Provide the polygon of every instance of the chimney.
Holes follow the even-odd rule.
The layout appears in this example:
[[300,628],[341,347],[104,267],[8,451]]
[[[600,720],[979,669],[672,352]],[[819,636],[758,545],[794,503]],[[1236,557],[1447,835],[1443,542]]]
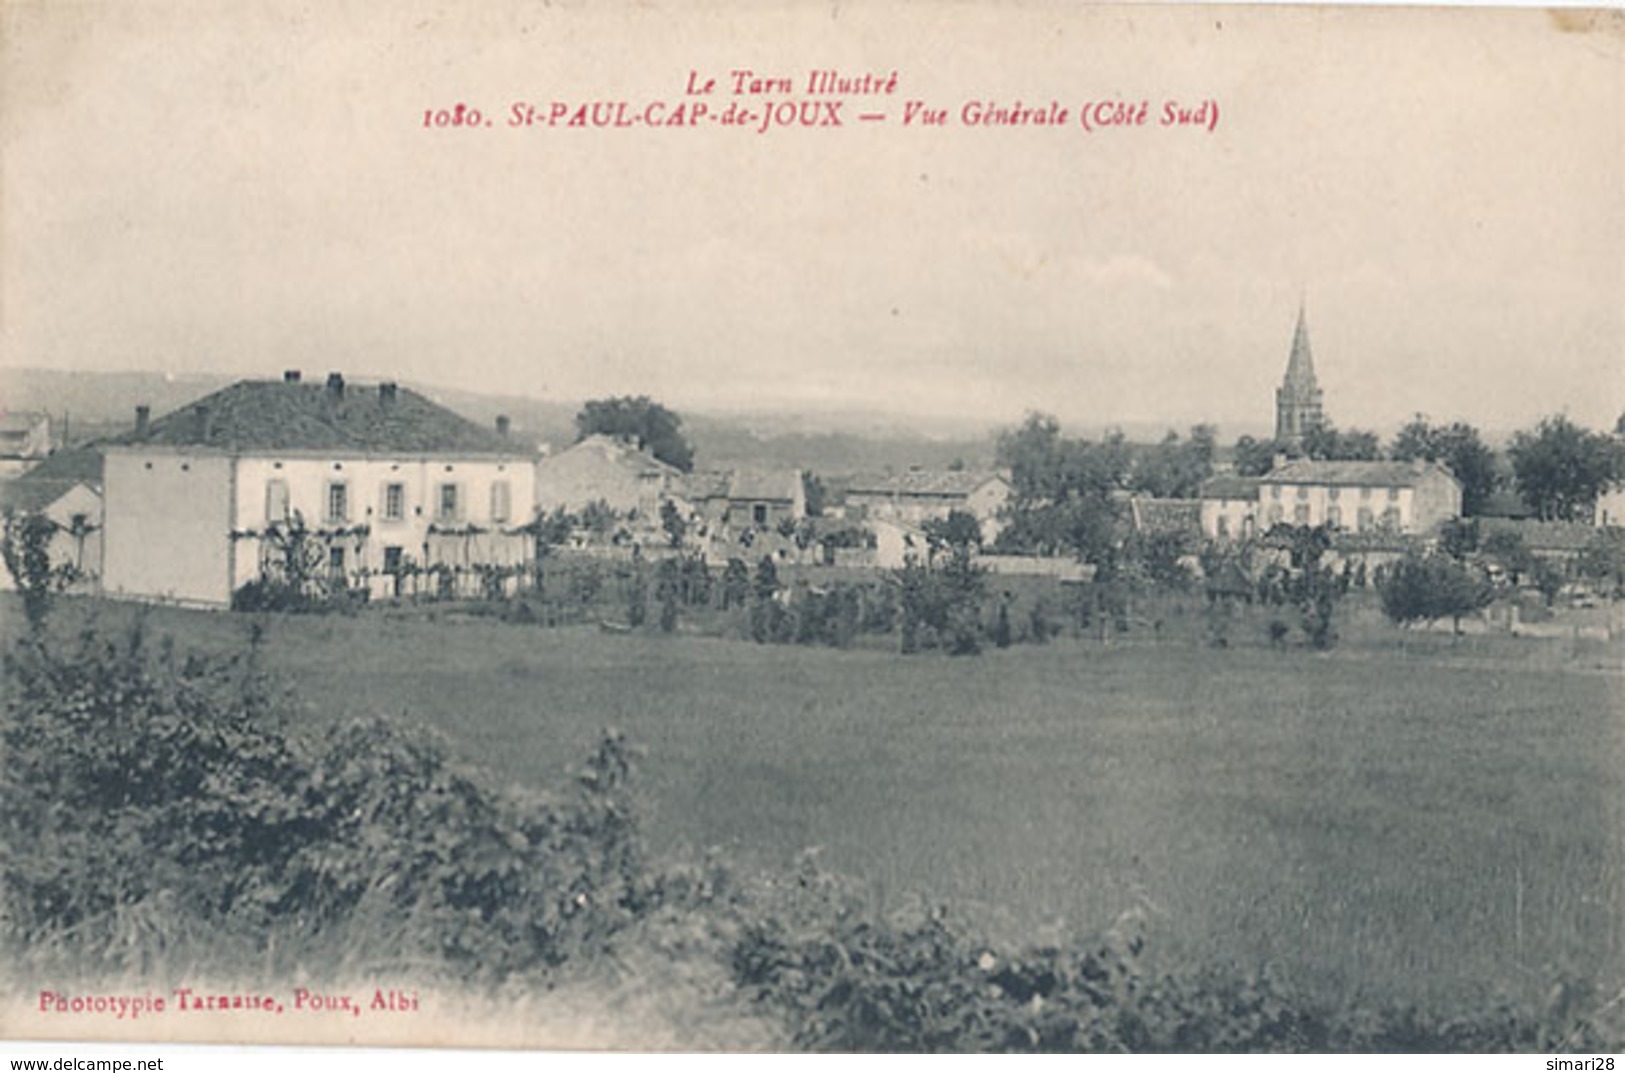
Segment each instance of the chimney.
[[195,435],[198,442],[207,442],[212,432],[212,417],[209,406],[205,404],[199,404],[194,407],[195,429]]
[[296,384],[301,382],[301,371],[297,369],[289,369],[284,371],[283,376],[284,383],[291,384]]
[[340,372],[331,372],[328,376],[326,383],[326,390],[328,398],[335,401],[343,399],[345,386],[344,379]]
[[397,385],[394,381],[381,382],[378,389],[380,405],[386,408],[391,407],[397,399]]
[[149,429],[151,406],[146,404],[142,404],[135,407],[135,433],[137,437],[144,438],[148,433]]
[[498,435],[505,438],[509,435],[510,429],[510,420],[507,414],[501,414],[496,417],[495,422],[496,431]]

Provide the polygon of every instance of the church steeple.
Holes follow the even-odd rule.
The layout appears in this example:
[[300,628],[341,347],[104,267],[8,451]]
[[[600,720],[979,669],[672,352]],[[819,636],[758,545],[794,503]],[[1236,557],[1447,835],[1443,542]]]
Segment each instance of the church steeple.
[[1284,380],[1284,387],[1305,387],[1312,390],[1316,387],[1315,378],[1304,303],[1300,302],[1297,320],[1287,369]]
[[1322,394],[1315,377],[1304,302],[1301,301],[1287,368],[1281,387],[1276,391],[1276,441],[1294,449],[1300,448],[1305,434],[1324,425]]

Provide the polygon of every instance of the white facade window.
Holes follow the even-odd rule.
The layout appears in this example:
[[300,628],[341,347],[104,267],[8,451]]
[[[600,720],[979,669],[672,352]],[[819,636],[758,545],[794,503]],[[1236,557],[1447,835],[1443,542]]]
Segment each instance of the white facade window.
[[1327,508],[1326,515],[1326,525],[1330,527],[1340,527],[1341,523],[1341,508],[1335,505],[1332,505]]
[[279,523],[287,520],[289,515],[289,493],[287,481],[278,478],[267,481],[266,490],[265,521],[269,524]]
[[382,518],[387,521],[399,521],[405,518],[405,485],[401,483],[390,483],[385,485],[384,490],[382,508]]
[[345,573],[345,551],[343,547],[336,546],[329,548],[329,568],[331,576],[335,579],[342,579]]
[[326,498],[326,521],[330,523],[341,523],[347,521],[349,517],[349,487],[347,482],[339,481],[328,482]]
[[1308,525],[1310,521],[1311,509],[1309,503],[1297,503],[1294,509],[1294,522],[1298,525]]
[[1357,517],[1357,528],[1361,531],[1369,530],[1373,526],[1374,516],[1371,507],[1362,506],[1359,509]]
[[458,485],[454,483],[443,483],[438,486],[436,505],[436,520],[441,521],[456,521],[460,516],[461,505]]
[[497,481],[491,485],[491,518],[493,522],[505,522],[509,520],[511,512],[511,492],[509,483],[505,481]]

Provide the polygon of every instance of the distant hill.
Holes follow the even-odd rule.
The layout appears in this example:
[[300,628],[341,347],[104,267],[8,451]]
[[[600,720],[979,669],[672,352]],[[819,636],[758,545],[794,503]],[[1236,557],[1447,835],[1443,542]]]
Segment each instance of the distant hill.
[[[837,411],[818,413],[683,414],[685,431],[696,450],[696,465],[703,469],[725,469],[739,466],[801,468],[824,474],[916,466],[942,468],[957,460],[974,467],[992,463],[993,433],[963,422],[919,420],[874,413]],[[155,419],[235,381],[238,377],[216,374],[175,375],[153,372],[98,372],[0,368],[0,410],[42,410],[52,414],[75,442],[129,430],[136,405],[150,405]],[[482,424],[491,424],[499,414],[509,416],[514,435],[562,450],[574,441],[579,402],[480,393],[403,380],[403,384]]]

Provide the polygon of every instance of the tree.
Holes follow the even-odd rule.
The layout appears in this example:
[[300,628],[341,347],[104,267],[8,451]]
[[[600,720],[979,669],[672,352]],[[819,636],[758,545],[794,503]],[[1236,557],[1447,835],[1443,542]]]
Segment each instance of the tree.
[[725,567],[721,589],[722,610],[727,610],[733,607],[744,607],[748,601],[751,589],[750,574],[748,566],[743,559],[731,556]]
[[1412,554],[1392,567],[1379,588],[1384,613],[1399,625],[1450,617],[1458,634],[1462,617],[1487,605],[1494,596],[1493,586],[1481,573],[1463,565],[1445,554],[1431,553],[1425,556]]
[[760,643],[771,640],[777,631],[780,608],[776,600],[779,589],[778,573],[771,556],[763,556],[758,564],[753,583],[755,601],[751,609],[750,624],[753,639]]
[[1010,647],[1012,640],[1012,627],[1009,613],[1011,600],[1010,593],[1006,592],[1002,594],[998,604],[995,624],[993,632],[993,639],[996,646],[1001,649]]
[[1613,527],[1599,528],[1578,557],[1576,568],[1578,574],[1596,583],[1606,595],[1615,595],[1625,592],[1625,531]]
[[1618,450],[1608,436],[1578,427],[1562,414],[1543,419],[1534,431],[1518,432],[1509,451],[1516,485],[1521,495],[1542,520],[1589,521],[1597,497],[1619,474]]
[[1135,461],[1131,482],[1134,488],[1157,498],[1194,498],[1199,495],[1201,483],[1211,476],[1215,444],[1213,426],[1199,424],[1191,429],[1189,441],[1182,441],[1176,432],[1170,431],[1159,444],[1141,451]]
[[625,590],[628,622],[633,629],[643,626],[647,618],[649,588],[647,579],[641,562],[635,562]]
[[1327,423],[1308,430],[1303,437],[1303,451],[1310,458],[1318,460],[1369,461],[1378,459],[1381,455],[1380,442],[1375,433],[1356,429],[1341,431]]
[[975,655],[980,653],[980,611],[985,591],[986,569],[973,561],[970,545],[954,545],[948,562],[940,572],[946,616],[945,623],[950,655]]
[[820,477],[810,471],[803,471],[802,476],[802,481],[806,513],[808,517],[814,518],[819,517],[823,514],[827,494],[826,489]]
[[981,543],[982,536],[980,523],[975,516],[966,511],[954,509],[944,518],[934,518],[926,520],[921,528],[934,550],[953,550],[977,548]]
[[1458,561],[1464,561],[1480,548],[1480,529],[1477,519],[1464,518],[1446,521],[1440,528],[1440,546],[1443,551]]
[[678,560],[669,558],[663,561],[657,569],[656,595],[659,605],[659,625],[662,632],[670,633],[676,630],[679,614],[679,603],[683,588],[682,565]]
[[607,536],[617,521],[617,512],[602,498],[586,504],[581,512],[580,523],[594,536],[600,538]]
[[1000,546],[1016,552],[1046,555],[1070,553],[1087,562],[1107,562],[1113,554],[1121,508],[1112,495],[1124,486],[1129,466],[1129,451],[1120,432],[1109,435],[1099,443],[1061,438],[1058,421],[1047,415],[1031,413],[1020,428],[1000,434],[997,451],[999,463],[1011,470],[1013,491],[1007,510],[1007,524],[1000,537]]
[[1272,469],[1277,455],[1287,453],[1284,447],[1273,440],[1260,441],[1249,435],[1243,435],[1237,439],[1233,450],[1235,471],[1238,476],[1247,477],[1263,476]]
[[1482,552],[1505,571],[1514,585],[1520,584],[1523,576],[1534,571],[1535,557],[1519,534],[1510,530],[1498,529],[1483,536],[1480,542]]
[[1182,590],[1188,587],[1192,580],[1192,574],[1184,560],[1192,551],[1193,538],[1187,533],[1179,530],[1158,530],[1143,534],[1136,534],[1124,543],[1124,559],[1137,563],[1149,581],[1169,589]]
[[680,510],[672,500],[663,499],[660,508],[660,521],[667,538],[668,544],[671,548],[681,548],[687,529],[687,525]]
[[1425,415],[1417,414],[1397,435],[1389,451],[1390,457],[1399,461],[1421,459],[1444,464],[1461,483],[1463,492],[1462,514],[1467,517],[1476,516],[1495,489],[1497,478],[1494,454],[1482,441],[1474,426],[1459,421],[1446,426],[1432,426]]
[[51,566],[49,548],[56,531],[55,523],[43,514],[29,513],[18,515],[9,513],[5,516],[2,550],[5,565],[23,599],[25,616],[31,630],[37,633],[43,630],[50,611],[54,594],[60,588],[58,572]]
[[693,449],[681,432],[682,420],[678,415],[646,396],[621,396],[587,402],[575,418],[578,442],[592,435],[605,435],[631,442],[640,450],[647,450],[656,458],[688,473],[693,468]]

